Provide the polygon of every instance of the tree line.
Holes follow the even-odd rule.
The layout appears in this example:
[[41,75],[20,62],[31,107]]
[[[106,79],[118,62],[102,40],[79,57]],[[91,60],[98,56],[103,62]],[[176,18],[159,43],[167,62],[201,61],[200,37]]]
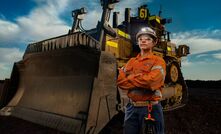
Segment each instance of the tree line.
[[221,80],[216,81],[210,80],[206,81],[200,80],[186,80],[186,83],[188,87],[197,88],[220,88],[221,90]]

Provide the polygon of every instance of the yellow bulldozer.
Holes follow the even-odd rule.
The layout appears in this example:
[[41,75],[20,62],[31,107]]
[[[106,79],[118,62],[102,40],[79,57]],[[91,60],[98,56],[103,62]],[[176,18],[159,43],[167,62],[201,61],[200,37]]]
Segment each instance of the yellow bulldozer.
[[139,51],[135,38],[135,34],[143,27],[149,26],[155,29],[160,40],[154,50],[154,54],[161,56],[166,61],[167,67],[167,72],[164,86],[162,103],[164,111],[170,111],[185,105],[188,97],[188,90],[181,72],[181,57],[189,55],[189,48],[186,44],[177,46],[170,41],[170,32],[166,31],[165,24],[170,22],[170,19],[164,19],[156,15],[151,15],[146,5],[138,7],[138,16],[131,16],[130,12],[131,8],[126,8],[124,21],[118,25],[118,18],[119,12],[113,12],[113,25],[110,27],[109,21],[111,13],[116,3],[121,2],[118,0],[101,0],[101,4],[103,11],[101,19],[95,28],[88,30],[83,29],[82,25],[83,17],[87,12],[84,7],[73,11],[73,16],[74,20],[72,28],[64,35],[29,44],[27,47],[22,60],[14,63],[10,79],[0,81],[0,114],[6,116],[12,116],[53,128],[70,133],[81,134],[85,133],[90,134],[99,133],[119,112],[124,111],[124,107],[127,102],[127,98],[124,92],[117,88],[116,83],[117,73],[117,68],[122,67],[130,58],[135,56]]

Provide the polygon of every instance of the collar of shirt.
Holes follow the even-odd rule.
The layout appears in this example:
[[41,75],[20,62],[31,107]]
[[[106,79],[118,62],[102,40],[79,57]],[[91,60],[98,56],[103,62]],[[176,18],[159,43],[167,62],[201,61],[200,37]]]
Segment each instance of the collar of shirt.
[[136,60],[142,61],[143,60],[152,58],[154,54],[152,53],[149,54],[143,57],[142,57],[140,53],[136,56]]

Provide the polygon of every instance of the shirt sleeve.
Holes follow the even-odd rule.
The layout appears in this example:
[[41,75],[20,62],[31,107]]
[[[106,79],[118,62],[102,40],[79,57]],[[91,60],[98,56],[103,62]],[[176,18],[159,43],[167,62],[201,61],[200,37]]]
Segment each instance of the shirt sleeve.
[[157,90],[161,88],[163,86],[166,72],[166,65],[163,59],[161,60],[156,60],[158,61],[154,64],[149,73],[142,73],[136,74],[132,74],[127,77],[128,81],[133,85],[137,87],[146,89]]
[[129,90],[134,88],[137,87],[133,84],[131,82],[128,78],[127,76],[129,76],[133,73],[131,72],[133,71],[129,70],[127,72],[127,68],[125,68],[132,63],[132,60],[130,60],[130,62],[129,60],[126,66],[126,67],[124,67],[120,69],[118,69],[119,71],[118,80],[117,78],[117,83],[118,87],[124,90]]

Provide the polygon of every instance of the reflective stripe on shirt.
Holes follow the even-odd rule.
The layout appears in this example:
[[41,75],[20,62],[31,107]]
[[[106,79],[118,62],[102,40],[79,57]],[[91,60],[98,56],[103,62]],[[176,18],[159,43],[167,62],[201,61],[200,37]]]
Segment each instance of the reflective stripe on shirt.
[[161,73],[163,76],[164,79],[165,77],[164,70],[162,66],[154,66],[150,69],[152,70],[159,69]]

